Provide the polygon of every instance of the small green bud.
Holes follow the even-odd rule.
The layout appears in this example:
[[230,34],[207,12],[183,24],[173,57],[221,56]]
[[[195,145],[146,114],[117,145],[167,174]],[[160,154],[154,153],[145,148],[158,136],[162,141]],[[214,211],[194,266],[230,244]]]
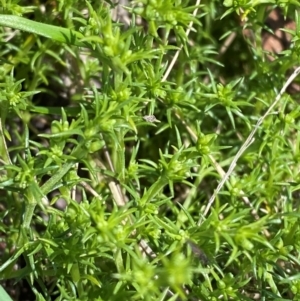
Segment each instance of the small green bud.
[[114,56],[114,51],[112,47],[110,46],[105,46],[103,49],[104,52],[107,56],[112,57]]
[[105,145],[104,141],[102,141],[98,140],[98,141],[91,142],[88,148],[89,153],[91,154],[96,152],[100,150]]
[[217,284],[218,288],[223,290],[224,289],[226,288],[226,283],[224,281],[220,280],[217,282]]
[[227,7],[232,7],[233,5],[233,0],[225,0],[223,3],[224,6]]
[[53,134],[57,134],[62,132],[62,127],[61,123],[60,123],[57,121],[53,121],[51,125],[51,131]]

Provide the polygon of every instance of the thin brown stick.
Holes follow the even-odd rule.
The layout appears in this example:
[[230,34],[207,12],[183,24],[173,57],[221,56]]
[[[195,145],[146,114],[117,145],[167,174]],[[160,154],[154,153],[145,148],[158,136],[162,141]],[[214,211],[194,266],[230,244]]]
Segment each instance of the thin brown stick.
[[[163,77],[162,80],[162,82],[166,81],[168,77],[174,66],[175,62],[176,62],[181,51],[183,47],[183,45],[182,44],[175,54]],[[191,21],[185,33],[188,38],[188,36],[193,26],[193,21]],[[193,12],[193,16],[195,17],[196,16],[198,11],[198,6]],[[201,1],[202,0],[197,0],[196,4],[194,5],[199,6],[201,2]]]
[[[110,180],[109,183],[109,187],[113,195],[115,201],[118,206],[124,206],[126,203],[126,199],[119,184],[115,181],[114,180]],[[104,154],[109,166],[110,170],[113,172],[115,172],[115,168],[114,167],[111,159],[110,154],[106,145],[105,143],[104,148]]]
[[199,226],[202,222],[203,218],[206,216],[216,197],[232,173],[236,165],[238,160],[249,146],[253,143],[254,140],[254,136],[261,125],[267,116],[270,115],[274,107],[276,106],[283,94],[286,90],[287,88],[297,76],[300,72],[300,67],[297,67],[293,73],[288,79],[277,96],[272,104],[266,112],[257,122],[255,126],[249,135],[246,140],[237,153],[231,163],[228,170],[217,187],[209,201],[204,211],[204,212],[199,220],[198,224]]
[[[178,49],[163,77],[162,81],[165,81],[169,75],[179,55],[179,54],[183,47],[183,45],[182,44],[179,50]],[[176,111],[175,115],[182,123],[192,138],[192,139],[195,143],[198,140],[197,136],[194,132],[185,121],[180,116]],[[214,167],[220,176],[223,178],[225,177],[226,173],[220,165],[215,159],[212,155],[208,155],[209,158]],[[240,192],[242,196],[242,198],[245,204],[251,208],[252,210],[251,214],[253,215],[256,220],[260,218],[259,217],[255,209],[252,205],[248,197],[243,194],[245,193],[241,190]],[[233,41],[235,39],[236,35],[237,34],[233,33],[226,39],[223,45],[219,54],[219,56],[225,52],[229,46]],[[192,27],[193,23],[191,22],[187,31],[186,32],[187,37]],[[193,15],[196,16],[197,12],[198,9],[195,9]],[[200,5],[201,0],[196,2],[196,6]],[[210,208],[212,204],[208,203],[208,207]],[[200,222],[201,218],[198,223],[199,224],[200,224]]]

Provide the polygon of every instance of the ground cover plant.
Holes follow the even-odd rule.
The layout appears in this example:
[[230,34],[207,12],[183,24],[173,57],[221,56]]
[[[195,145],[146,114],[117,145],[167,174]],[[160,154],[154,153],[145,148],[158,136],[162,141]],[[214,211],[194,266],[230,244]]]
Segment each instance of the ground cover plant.
[[72,0],[34,1],[2,0],[0,8],[0,245],[0,300],[300,300],[299,245],[299,143],[299,36],[298,1],[190,1],[170,0],[110,1]]

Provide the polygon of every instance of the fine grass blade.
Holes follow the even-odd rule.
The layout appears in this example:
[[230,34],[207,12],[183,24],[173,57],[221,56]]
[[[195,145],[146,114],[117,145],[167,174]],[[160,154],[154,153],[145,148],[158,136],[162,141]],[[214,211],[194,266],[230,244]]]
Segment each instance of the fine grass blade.
[[65,28],[57,26],[42,23],[34,21],[21,17],[13,15],[0,15],[0,25],[3,26],[21,30],[25,31],[46,37],[59,42],[76,45],[77,46],[85,46],[87,45],[79,41],[84,37],[80,32]]

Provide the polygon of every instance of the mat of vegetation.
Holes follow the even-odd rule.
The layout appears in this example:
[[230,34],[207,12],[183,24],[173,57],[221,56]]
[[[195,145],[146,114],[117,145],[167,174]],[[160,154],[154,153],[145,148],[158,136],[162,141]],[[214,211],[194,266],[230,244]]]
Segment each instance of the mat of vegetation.
[[0,300],[57,300],[105,300],[300,300],[300,214],[299,210],[300,132],[300,83],[299,79],[300,37],[299,2],[295,0],[264,1],[224,0],[138,0],[134,1],[52,0],[2,0],[0,6],[0,280]]

